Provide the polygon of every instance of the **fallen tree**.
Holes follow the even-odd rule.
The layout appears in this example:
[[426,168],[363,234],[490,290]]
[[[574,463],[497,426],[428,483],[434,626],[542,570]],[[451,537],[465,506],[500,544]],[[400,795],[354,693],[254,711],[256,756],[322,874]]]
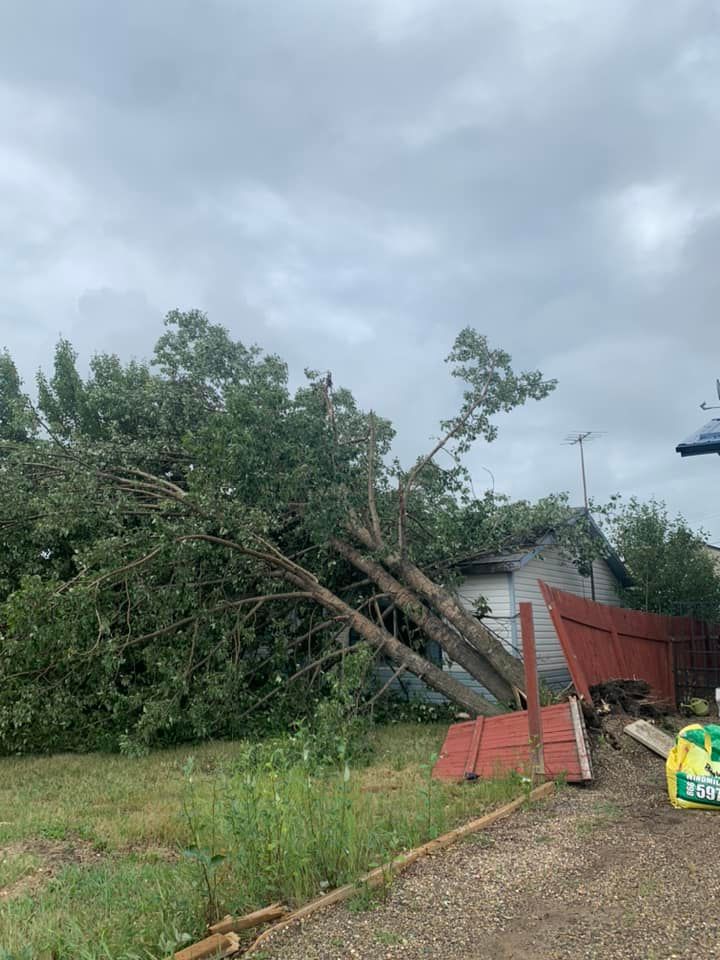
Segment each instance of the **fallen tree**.
[[[328,611],[344,619],[359,636],[442,694],[475,713],[494,713],[499,708],[456,681],[360,612],[353,610],[314,573],[288,557],[282,535],[287,524],[296,521],[305,537],[321,549],[337,553],[391,599],[414,624],[501,701],[511,702],[521,682],[521,665],[504,650],[500,640],[464,609],[451,590],[431,580],[412,560],[412,537],[409,530],[409,509],[429,492],[418,489],[431,469],[440,487],[425,509],[460,481],[461,467],[440,472],[433,461],[437,454],[453,445],[453,455],[466,451],[477,437],[494,438],[493,415],[546,395],[552,387],[538,372],[514,374],[507,353],[490,349],[485,338],[468,329],[460,333],[448,360],[466,388],[461,409],[453,419],[443,424],[443,433],[431,450],[406,471],[397,466],[388,469],[383,456],[378,456],[378,420],[373,414],[363,415],[346,392],[334,393],[331,378],[311,375],[309,388],[285,399],[284,462],[294,464],[298,458],[291,444],[304,444],[306,474],[301,487],[286,486],[294,495],[282,507],[274,525],[259,537],[255,530],[246,530],[246,541],[233,539],[233,549],[306,592]],[[163,350],[173,375],[194,373],[198,387],[208,387],[216,370],[197,369],[197,359],[204,356],[204,344],[183,338],[182,318],[175,341],[166,335]],[[253,380],[233,375],[216,387],[211,433],[219,421],[224,434],[226,416]],[[159,482],[153,490],[151,478],[134,482],[124,476],[120,486],[142,498],[152,494],[157,505],[166,499],[193,500],[193,484],[182,487]],[[344,530],[372,554],[368,557],[335,533]],[[207,519],[226,519],[228,511],[208,511],[206,502]],[[318,524],[318,491],[325,507],[324,523]],[[309,434],[317,439],[313,452],[303,442]],[[297,416],[304,421],[300,430],[293,430]],[[260,394],[242,400],[243,409]],[[255,501],[244,504],[248,510],[258,507]],[[217,329],[206,327],[204,331],[219,335]],[[227,343],[227,357],[232,356],[232,345]]]
[[[442,559],[493,548],[509,530],[496,499],[473,500],[461,459],[476,440],[496,437],[493,416],[547,395],[555,385],[538,372],[514,373],[509,356],[469,328],[459,334],[447,362],[464,386],[463,401],[428,452],[407,469],[390,459],[393,431],[386,419],[359,410],[350,392],[335,389],[329,376],[309,372],[307,385],[291,392],[283,362],[238,343],[201,313],[170,313],[150,366],[97,356],[85,381],[78,376],[69,344],[59,344],[53,378],[40,377],[39,409],[34,410],[10,374],[1,393],[8,410],[2,465],[12,484],[4,484],[3,535],[28,546],[6,570],[4,653],[18,653],[22,631],[44,635],[45,653],[34,658],[24,650],[25,676],[61,684],[82,677],[92,704],[100,684],[109,685],[110,666],[93,682],[83,665],[102,651],[133,696],[123,700],[126,718],[142,708],[143,724],[179,725],[194,683],[224,685],[223,662],[235,685],[227,694],[250,709],[275,695],[263,686],[282,661],[281,685],[299,674],[317,676],[336,652],[345,663],[349,635],[472,714],[493,715],[515,702],[522,683],[522,666],[456,593],[454,567]],[[434,642],[493,696],[492,700],[457,680],[423,655],[426,641]],[[521,518],[520,527],[559,522],[569,511],[560,497]],[[95,618],[98,637],[60,645],[63,619],[71,635]],[[450,454],[449,465],[437,462],[439,453]],[[50,603],[53,625],[44,621]]]

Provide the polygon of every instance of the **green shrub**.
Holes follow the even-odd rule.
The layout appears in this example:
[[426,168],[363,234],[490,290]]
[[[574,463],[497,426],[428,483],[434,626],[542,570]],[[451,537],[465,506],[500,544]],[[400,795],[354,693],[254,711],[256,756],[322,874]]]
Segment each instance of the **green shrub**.
[[433,723],[444,722],[451,723],[457,721],[458,707],[453,703],[432,702],[418,698],[414,698],[407,700],[393,695],[380,701],[374,712],[376,721],[380,723]]

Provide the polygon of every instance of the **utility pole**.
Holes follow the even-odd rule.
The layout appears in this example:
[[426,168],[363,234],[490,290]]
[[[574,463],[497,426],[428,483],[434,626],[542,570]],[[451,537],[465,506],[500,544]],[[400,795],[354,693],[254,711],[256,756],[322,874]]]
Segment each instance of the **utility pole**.
[[[584,451],[584,445],[602,435],[600,431],[578,431],[567,436],[563,442],[565,444],[575,446],[579,446],[585,515],[589,518],[589,503],[587,489],[587,484]],[[593,565],[591,562],[590,571],[590,575],[591,597],[594,602],[596,598]]]

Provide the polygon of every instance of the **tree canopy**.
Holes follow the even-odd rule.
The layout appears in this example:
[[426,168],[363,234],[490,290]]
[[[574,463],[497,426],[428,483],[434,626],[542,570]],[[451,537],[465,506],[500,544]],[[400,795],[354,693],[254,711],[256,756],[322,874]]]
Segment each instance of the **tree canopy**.
[[623,603],[633,608],[661,614],[694,616],[699,619],[720,620],[720,577],[718,569],[705,544],[703,532],[694,532],[682,516],[671,517],[664,503],[654,500],[642,502],[633,497],[626,503],[616,503],[609,513],[609,531],[619,553],[632,575],[633,583],[623,591]]

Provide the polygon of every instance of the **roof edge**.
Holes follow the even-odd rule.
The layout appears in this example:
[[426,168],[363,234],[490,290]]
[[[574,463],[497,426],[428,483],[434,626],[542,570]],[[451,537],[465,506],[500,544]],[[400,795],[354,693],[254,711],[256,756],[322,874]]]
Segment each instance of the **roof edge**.
[[[505,554],[500,554],[483,559],[479,557],[456,564],[457,569],[466,574],[483,574],[509,572],[519,569],[541,554],[543,550],[549,546],[557,545],[557,539],[554,533],[548,533],[541,538],[536,545]],[[626,587],[632,585],[633,581],[627,568],[591,514],[587,514],[592,534],[604,543],[606,550],[602,557],[619,583]],[[583,509],[577,516],[584,515]]]

